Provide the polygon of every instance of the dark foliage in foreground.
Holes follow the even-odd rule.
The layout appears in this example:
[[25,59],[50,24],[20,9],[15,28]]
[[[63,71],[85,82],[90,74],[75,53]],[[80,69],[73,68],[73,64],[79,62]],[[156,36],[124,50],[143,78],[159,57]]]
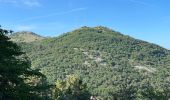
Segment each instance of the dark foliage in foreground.
[[[7,36],[7,34],[13,33],[10,31],[0,28],[0,99],[3,100],[36,100],[40,99],[44,96],[45,96],[46,87],[45,76],[37,70],[32,70],[31,68],[31,64],[28,58],[21,50],[19,46],[15,43],[11,42]],[[36,83],[35,81],[36,79]]]

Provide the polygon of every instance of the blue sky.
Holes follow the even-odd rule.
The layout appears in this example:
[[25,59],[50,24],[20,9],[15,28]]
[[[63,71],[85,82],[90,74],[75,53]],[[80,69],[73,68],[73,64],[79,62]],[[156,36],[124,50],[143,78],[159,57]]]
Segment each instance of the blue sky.
[[43,36],[56,36],[65,32],[73,30],[82,26],[97,26],[99,25],[106,26],[127,35],[140,39],[154,43],[158,44],[166,48],[170,49],[170,11],[169,13],[170,7],[170,0],[0,0],[0,24],[4,27],[16,31],[20,31],[24,30],[31,31],[35,32]]

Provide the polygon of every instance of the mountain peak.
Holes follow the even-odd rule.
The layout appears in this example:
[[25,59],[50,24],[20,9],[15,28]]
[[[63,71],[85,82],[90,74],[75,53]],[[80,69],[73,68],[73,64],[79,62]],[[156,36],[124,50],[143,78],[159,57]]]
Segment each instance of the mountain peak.
[[23,34],[27,34],[36,36],[41,37],[43,37],[33,32],[29,31],[19,31],[21,32],[17,32],[12,35]]
[[45,38],[33,32],[27,31],[20,31],[22,32],[17,32],[11,35],[10,37],[12,41],[19,42],[32,42],[44,39]]
[[113,30],[107,27],[103,26],[97,26],[95,27],[94,28],[94,29],[103,30],[112,30],[113,32]]
[[109,36],[114,36],[114,38],[128,38],[128,36],[124,35],[121,33],[112,29],[108,28],[109,27],[100,26],[92,27],[84,26],[82,27],[77,29],[70,32],[68,32],[65,34],[62,35],[69,35],[70,34],[71,35],[78,36],[82,37],[80,36],[92,38],[98,36],[102,36],[100,37],[104,36],[105,37],[111,35]]
[[84,26],[79,29],[77,30],[84,29],[89,29],[102,30],[113,31],[115,31],[107,27],[103,26],[99,26],[93,27]]

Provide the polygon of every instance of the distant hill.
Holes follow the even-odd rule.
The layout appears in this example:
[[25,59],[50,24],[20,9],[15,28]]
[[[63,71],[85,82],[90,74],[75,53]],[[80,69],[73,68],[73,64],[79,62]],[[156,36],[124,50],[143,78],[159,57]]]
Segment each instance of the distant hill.
[[[148,100],[149,96],[158,97],[161,95],[169,95],[166,90],[170,88],[170,53],[168,50],[157,45],[133,38],[129,36],[121,34],[121,33],[113,30],[106,27],[99,26],[97,27],[83,27],[70,32],[64,34],[58,37],[51,38],[47,39],[38,39],[41,41],[36,41],[29,43],[20,44],[24,50],[31,59],[33,68],[37,68],[41,70],[47,77],[50,84],[54,84],[55,80],[59,78],[63,78],[67,75],[72,74],[77,74],[81,76],[87,84],[91,93],[97,96],[104,98],[104,100],[113,100],[111,98],[116,95],[128,100],[132,100],[138,98],[137,100]],[[153,100],[158,100],[157,98]]]
[[31,42],[38,41],[43,39],[45,38],[32,32],[24,31],[21,32],[17,32],[11,35],[10,36],[11,40],[17,42]]

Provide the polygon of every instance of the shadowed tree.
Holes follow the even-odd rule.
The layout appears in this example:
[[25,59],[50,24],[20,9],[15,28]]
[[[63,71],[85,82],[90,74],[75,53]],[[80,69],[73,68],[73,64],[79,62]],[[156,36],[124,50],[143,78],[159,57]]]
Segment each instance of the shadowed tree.
[[[31,68],[31,64],[29,60],[24,53],[23,53],[18,45],[10,41],[7,35],[8,34],[13,32],[3,29],[0,26],[0,99],[3,100],[31,100],[29,99],[35,100],[36,98],[36,100],[43,96],[43,93],[41,92],[44,87],[45,90],[44,82],[45,78],[43,74],[42,74],[37,70],[32,70]],[[34,80],[36,77],[37,82],[33,81],[32,81],[34,77]],[[41,87],[44,86],[43,88]]]

